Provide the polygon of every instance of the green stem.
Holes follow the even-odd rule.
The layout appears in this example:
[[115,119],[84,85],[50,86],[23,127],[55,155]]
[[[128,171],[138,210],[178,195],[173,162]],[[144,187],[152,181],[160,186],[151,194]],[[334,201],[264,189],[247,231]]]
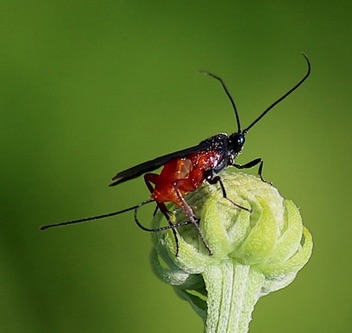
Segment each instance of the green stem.
[[203,276],[208,292],[207,304],[208,310],[208,316],[206,320],[206,333],[244,333],[248,332],[248,328],[252,317],[252,313],[255,305],[260,296],[260,292],[262,288],[265,279],[264,275],[254,270],[248,265],[237,264],[229,259],[218,266],[211,266],[204,271]]

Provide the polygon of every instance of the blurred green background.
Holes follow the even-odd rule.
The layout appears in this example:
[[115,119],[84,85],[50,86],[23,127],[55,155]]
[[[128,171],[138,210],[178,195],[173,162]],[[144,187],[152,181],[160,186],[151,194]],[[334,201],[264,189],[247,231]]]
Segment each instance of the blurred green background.
[[[312,63],[312,75],[302,87],[278,106],[249,133],[240,164],[260,156],[265,160],[265,177],[274,183],[285,197],[300,205],[305,224],[313,234],[315,245],[313,257],[291,286],[258,301],[250,332],[351,332],[351,241],[352,223],[350,214],[351,166],[351,1],[113,1],[6,1],[1,2],[0,27],[0,147],[1,156],[0,309],[0,331],[8,332],[202,332],[202,322],[185,302],[177,298],[172,289],[158,280],[149,267],[150,236],[135,227],[131,213],[102,222],[42,232],[38,228],[43,224],[118,210],[148,198],[148,192],[141,178],[114,188],[107,187],[111,177],[118,171],[159,155],[190,146],[218,132],[232,132],[237,128],[230,105],[218,83],[197,73],[201,68],[213,71],[224,78],[236,100],[245,127],[266,107],[284,93],[305,74],[306,65],[300,51],[306,52]],[[150,211],[141,211],[141,219],[147,224],[150,219]]]

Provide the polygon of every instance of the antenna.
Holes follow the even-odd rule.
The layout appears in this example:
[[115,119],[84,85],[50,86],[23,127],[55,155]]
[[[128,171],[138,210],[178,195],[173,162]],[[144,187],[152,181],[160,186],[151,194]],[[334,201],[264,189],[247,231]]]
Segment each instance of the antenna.
[[305,75],[297,84],[281,97],[267,108],[261,115],[250,124],[247,128],[242,131],[245,136],[248,132],[250,128],[251,128],[260,120],[275,106],[283,100],[299,87],[309,76],[311,72],[311,65],[309,60],[307,56],[302,52],[302,54],[304,57],[307,63],[308,69],[307,68],[307,72]]
[[201,71],[200,73],[208,75],[212,77],[220,82],[222,86],[232,105],[235,115],[238,128],[236,132],[241,133],[241,128],[239,115],[234,100],[231,95],[224,82],[220,77],[210,72],[206,71]]

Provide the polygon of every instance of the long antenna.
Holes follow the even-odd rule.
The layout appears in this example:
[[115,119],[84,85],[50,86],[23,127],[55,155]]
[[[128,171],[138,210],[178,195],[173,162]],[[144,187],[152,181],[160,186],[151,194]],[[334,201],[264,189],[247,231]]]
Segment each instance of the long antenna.
[[67,226],[68,225],[82,223],[90,221],[102,219],[110,217],[124,213],[133,210],[137,209],[144,205],[154,201],[155,200],[149,199],[142,202],[137,205],[118,211],[104,214],[91,217],[83,218],[75,220],[68,221],[51,224],[41,226],[39,230],[45,230],[51,228],[63,226]]
[[311,65],[309,60],[307,56],[302,52],[302,54],[304,57],[307,63],[308,67],[307,73],[305,75],[297,84],[281,97],[267,108],[259,117],[250,124],[247,128],[243,130],[243,135],[247,134],[250,128],[251,128],[260,120],[275,106],[279,103],[294,91],[308,78],[311,72]]
[[220,82],[222,86],[232,105],[236,118],[236,120],[238,128],[237,132],[239,133],[241,132],[241,128],[239,115],[234,100],[231,95],[223,80],[218,76],[210,72],[206,71],[201,71],[200,73],[208,75],[212,77]]

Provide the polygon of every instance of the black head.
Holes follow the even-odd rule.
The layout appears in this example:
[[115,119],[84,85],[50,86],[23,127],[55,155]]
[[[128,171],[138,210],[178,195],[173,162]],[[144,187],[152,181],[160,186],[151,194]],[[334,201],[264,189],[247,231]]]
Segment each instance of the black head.
[[202,72],[205,74],[209,75],[214,78],[218,80],[221,84],[232,105],[235,114],[238,130],[229,136],[230,147],[232,147],[234,155],[238,155],[241,151],[245,141],[245,137],[249,130],[260,120],[275,106],[289,95],[294,91],[309,77],[311,70],[311,66],[308,57],[303,53],[302,53],[307,63],[308,68],[305,75],[298,83],[261,113],[261,115],[252,122],[248,127],[243,130],[241,128],[240,120],[239,116],[234,100],[228,90],[224,82],[221,78],[216,75],[209,72]]
[[231,154],[234,156],[236,156],[240,154],[243,148],[243,146],[245,142],[245,134],[241,132],[235,132],[229,136],[229,147],[231,147]]

